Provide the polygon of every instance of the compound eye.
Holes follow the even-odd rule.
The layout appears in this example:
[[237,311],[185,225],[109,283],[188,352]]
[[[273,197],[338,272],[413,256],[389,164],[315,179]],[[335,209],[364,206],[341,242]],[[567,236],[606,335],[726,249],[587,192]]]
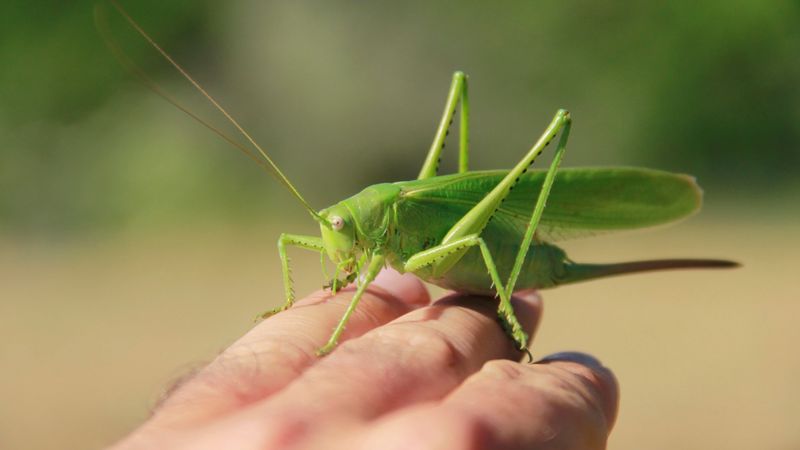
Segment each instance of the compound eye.
[[332,216],[330,220],[332,227],[335,231],[339,231],[343,228],[344,224],[344,220],[341,217],[337,216]]

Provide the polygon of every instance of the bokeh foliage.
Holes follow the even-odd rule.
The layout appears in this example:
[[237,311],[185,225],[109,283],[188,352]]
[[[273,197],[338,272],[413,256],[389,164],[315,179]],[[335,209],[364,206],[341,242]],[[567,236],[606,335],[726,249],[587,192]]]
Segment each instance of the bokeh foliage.
[[[127,2],[132,14],[255,133],[314,205],[322,207],[370,183],[414,177],[439,117],[451,71],[465,69],[472,79],[474,164],[476,168],[508,167],[529,146],[558,106],[570,109],[576,122],[566,164],[646,165],[694,173],[715,196],[736,196],[746,192],[767,195],[797,186],[795,169],[800,161],[800,5],[797,1],[615,2],[370,2],[157,2]],[[0,8],[0,231],[19,233],[80,233],[199,220],[251,220],[298,209],[282,205],[292,201],[252,165],[224,147],[223,143],[147,92],[119,67],[94,29],[91,2],[5,2]],[[109,22],[127,52],[149,73],[203,115],[225,125],[117,16]]]

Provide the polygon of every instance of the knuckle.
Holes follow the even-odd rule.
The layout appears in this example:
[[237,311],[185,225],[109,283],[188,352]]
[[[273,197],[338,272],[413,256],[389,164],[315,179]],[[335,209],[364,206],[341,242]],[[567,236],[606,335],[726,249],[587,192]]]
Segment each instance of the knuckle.
[[485,444],[489,441],[489,437],[492,433],[488,425],[476,415],[463,412],[453,411],[445,412],[440,413],[431,423],[434,424],[438,432],[441,428],[446,431],[446,435],[438,442],[432,440],[428,440],[428,446],[423,443],[420,447],[412,446],[406,448],[420,448],[434,450],[445,448],[458,448],[468,450],[477,450],[485,448]]
[[424,364],[434,370],[451,370],[460,368],[465,360],[465,356],[445,333],[439,330],[417,324],[406,323],[379,329],[379,340],[386,345],[399,348],[403,352],[411,354],[417,363]]
[[[373,292],[367,291],[361,299],[355,311],[351,320],[361,323],[370,328],[380,326],[410,310],[410,306],[388,295],[378,295]],[[341,305],[342,308],[346,308],[352,300],[353,293],[347,290],[332,299],[336,303]]]
[[293,447],[303,440],[309,433],[311,426],[308,421],[293,414],[276,414],[271,414],[263,423],[268,425],[261,429],[262,435],[258,438],[260,448],[284,448]]
[[293,378],[299,375],[303,369],[313,362],[311,350],[315,347],[311,340],[307,343],[293,342],[282,342],[270,339],[266,339],[257,343],[235,345],[225,351],[195,376],[193,381],[195,385],[202,386],[204,390],[220,395],[224,395],[239,404],[248,404],[261,399],[277,388],[276,378],[267,376],[270,367],[279,367],[284,377]]
[[558,367],[548,373],[548,385],[562,394],[562,396],[572,398],[582,411],[589,413],[584,415],[598,430],[608,430],[613,425],[616,415],[617,388],[615,378],[607,372],[613,378],[609,381],[604,380],[604,376],[581,364],[569,363],[568,368]]
[[434,450],[454,448],[468,450],[476,450],[486,448],[492,434],[490,426],[476,414],[472,414],[451,408],[445,407],[412,416],[398,416],[372,431],[358,448],[363,450],[387,447],[387,443],[391,443],[390,447],[399,449]]
[[519,363],[508,360],[492,360],[485,363],[481,370],[484,375],[494,379],[503,380],[514,380],[523,376],[523,368]]

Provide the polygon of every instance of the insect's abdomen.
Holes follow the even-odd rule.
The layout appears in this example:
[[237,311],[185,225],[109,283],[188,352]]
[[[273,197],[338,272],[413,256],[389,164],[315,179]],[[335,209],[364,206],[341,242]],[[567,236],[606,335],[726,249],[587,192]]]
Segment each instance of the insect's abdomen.
[[[405,262],[416,253],[437,246],[453,224],[461,218],[472,205],[454,198],[447,202],[437,203],[399,202],[396,209],[397,215],[387,247],[387,261],[401,271]],[[448,289],[477,294],[494,294],[488,270],[478,247],[473,247],[445,274],[434,278],[430,266],[422,268],[414,273],[426,281]],[[514,290],[552,287],[563,274],[566,255],[558,246],[542,242],[534,242],[527,255]],[[503,282],[507,280],[519,249],[525,224],[521,221],[497,220],[492,219],[481,234],[491,253]]]
[[[564,275],[566,257],[564,251],[553,245],[545,243],[534,243],[529,250],[515,287],[515,291],[534,288],[541,289],[556,286]],[[450,270],[441,277],[425,280],[444,288],[464,292],[485,295],[494,295],[495,292],[483,258],[478,248],[474,247],[467,252],[461,260]],[[491,239],[486,242],[495,261],[501,280],[505,283],[510,273],[519,248],[518,244],[492,242]]]

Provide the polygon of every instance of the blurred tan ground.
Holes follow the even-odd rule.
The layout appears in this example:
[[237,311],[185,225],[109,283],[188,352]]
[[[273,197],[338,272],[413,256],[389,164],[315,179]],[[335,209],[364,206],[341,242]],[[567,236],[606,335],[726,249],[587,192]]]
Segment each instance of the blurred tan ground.
[[[279,301],[281,294],[278,260],[274,245],[279,231],[310,232],[312,227],[229,228],[220,226],[200,232],[118,237],[69,243],[0,241],[0,447],[7,449],[88,449],[108,444],[141,421],[164,387],[191,367],[206,361],[251,326],[251,317]],[[546,314],[534,346],[535,355],[570,349],[592,352],[614,369],[622,385],[621,413],[609,447],[617,449],[800,449],[800,358],[798,354],[800,306],[797,266],[800,237],[795,219],[768,219],[734,222],[725,216],[712,220],[705,216],[669,229],[570,242],[566,247],[574,259],[598,261],[685,256],[729,257],[745,263],[742,269],[731,271],[685,271],[624,277],[545,291]],[[317,258],[296,251],[298,292],[305,293],[322,283]]]

